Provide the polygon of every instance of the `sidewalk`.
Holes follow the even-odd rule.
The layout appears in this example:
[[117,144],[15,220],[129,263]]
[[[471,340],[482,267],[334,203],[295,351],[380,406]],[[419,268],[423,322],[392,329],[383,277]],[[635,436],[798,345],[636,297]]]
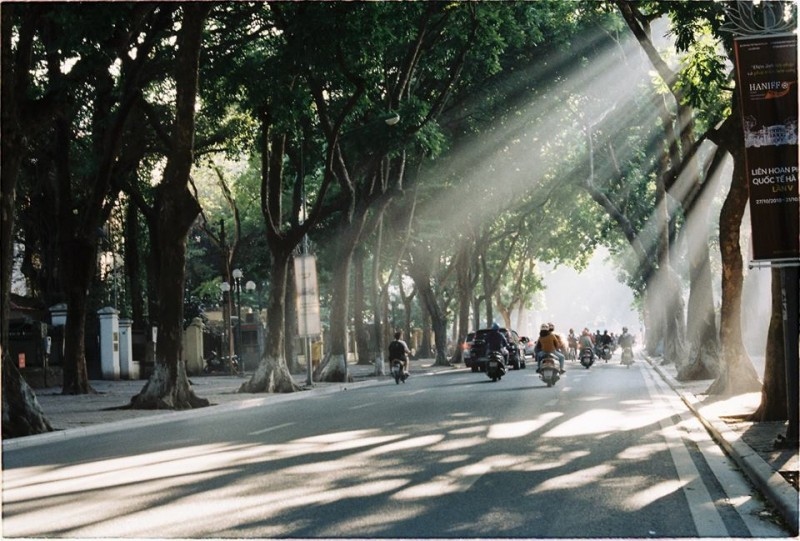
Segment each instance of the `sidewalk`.
[[[798,473],[800,462],[797,449],[775,450],[772,443],[786,432],[786,422],[753,423],[742,419],[757,409],[760,402],[760,393],[748,393],[723,400],[704,394],[714,380],[680,382],[675,379],[675,365],[660,365],[658,359],[647,361],[682,399],[706,427],[712,436],[778,510],[790,527],[798,528]],[[154,417],[186,414],[169,410],[143,410],[115,409],[126,405],[144,386],[144,380],[124,381],[108,381],[92,380],[91,384],[98,394],[92,395],[64,396],[59,386],[36,390],[37,398],[49,421],[58,432],[3,441],[3,448],[16,448],[34,444],[45,439],[113,430],[113,423],[152,422]],[[227,407],[240,407],[253,403],[302,398],[304,392],[334,392],[352,385],[374,384],[380,381],[390,381],[389,374],[377,378],[372,365],[348,364],[348,370],[354,381],[350,383],[333,383],[315,382],[312,390],[286,395],[238,394],[237,390],[250,376],[197,376],[190,378],[196,394],[216,405]],[[456,370],[463,367],[434,366],[432,358],[411,361],[412,377]],[[193,409],[192,416],[212,412],[215,408]],[[299,385],[305,386],[306,374],[299,374],[294,377]]]
[[748,393],[723,398],[705,394],[714,379],[682,382],[675,379],[677,370],[674,364],[660,365],[660,359],[645,359],[678,395],[705,427],[714,439],[737,464],[757,488],[776,507],[789,527],[793,528],[796,536],[799,525],[798,471],[800,467],[800,454],[797,449],[774,449],[774,443],[779,435],[786,435],[787,422],[754,422],[744,420],[757,409],[761,400],[761,392]]
[[[97,394],[89,395],[62,395],[60,386],[35,390],[37,399],[52,427],[57,431],[86,428],[106,424],[176,414],[174,410],[143,410],[117,409],[128,405],[131,398],[141,391],[146,382],[142,380],[91,380],[90,384]],[[302,397],[304,392],[321,392],[338,390],[351,385],[382,380],[389,381],[388,362],[385,368],[386,376],[379,377],[374,375],[374,366],[348,363],[348,372],[353,379],[353,383],[338,383],[314,382],[313,389],[287,395],[238,393],[239,387],[253,375],[249,372],[244,376],[201,375],[189,377],[194,391],[198,397],[207,399],[215,406],[220,406],[255,401],[259,402],[280,399]],[[411,360],[410,370],[413,376],[445,371],[451,371],[460,367],[434,366],[434,359]],[[50,434],[34,436],[3,441],[3,446],[16,445],[25,440],[40,439]],[[303,373],[292,376],[300,387],[305,387],[307,375]],[[214,408],[193,409],[193,414],[201,414]]]

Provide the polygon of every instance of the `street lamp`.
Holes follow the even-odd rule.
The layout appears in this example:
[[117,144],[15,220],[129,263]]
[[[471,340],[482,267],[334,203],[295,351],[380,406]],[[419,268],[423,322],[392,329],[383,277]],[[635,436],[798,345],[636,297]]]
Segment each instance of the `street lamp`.
[[[234,281],[233,287],[236,294],[237,316],[237,337],[236,341],[240,352],[242,351],[242,340],[241,317],[241,281],[243,274],[242,270],[237,268],[232,271],[232,274]],[[245,372],[245,365],[243,355],[239,357],[242,374]],[[237,355],[237,349],[235,344],[234,349],[234,355]]]
[[231,289],[231,284],[224,280],[220,285],[220,288],[223,294],[223,324],[225,327],[225,334],[224,334],[226,343],[225,345],[226,355],[228,358],[229,368],[232,368],[232,343],[231,336],[230,313],[230,307],[229,296]]
[[[261,340],[262,332],[260,314],[260,300],[258,304],[259,308],[259,312],[255,320],[257,324],[255,328],[256,328],[256,341],[258,345],[258,359],[262,358],[261,357],[262,351],[262,338]],[[245,284],[245,289],[248,293],[252,295],[256,291],[257,287],[256,283],[252,280],[248,280]],[[250,299],[250,306],[252,307],[252,296]]]

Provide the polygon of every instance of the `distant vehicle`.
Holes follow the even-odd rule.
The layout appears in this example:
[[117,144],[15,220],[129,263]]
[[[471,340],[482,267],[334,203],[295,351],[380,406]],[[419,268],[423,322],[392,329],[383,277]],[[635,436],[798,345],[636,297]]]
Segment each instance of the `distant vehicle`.
[[[468,334],[468,340],[465,344],[470,344],[468,349],[465,349],[463,357],[466,366],[470,368],[474,372],[486,370],[488,355],[486,348],[485,337],[492,329],[481,329],[471,333],[473,341],[469,341],[470,336]],[[526,360],[522,348],[521,339],[516,331],[500,328],[500,332],[504,334],[509,343],[508,354],[508,365],[512,366],[516,369],[522,369],[526,368]]]
[[519,338],[523,347],[524,356],[534,358],[535,356],[535,350],[536,340],[530,338],[525,336]]
[[475,332],[471,332],[467,334],[464,342],[461,346],[462,354],[462,360],[467,367],[471,366],[470,356],[471,354],[471,345],[474,340]]

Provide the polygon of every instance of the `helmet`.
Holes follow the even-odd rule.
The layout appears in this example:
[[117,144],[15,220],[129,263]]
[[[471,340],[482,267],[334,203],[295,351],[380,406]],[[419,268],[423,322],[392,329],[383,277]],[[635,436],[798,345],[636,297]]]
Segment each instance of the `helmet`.
[[550,330],[554,330],[554,325],[555,324],[551,323],[546,324],[548,325],[548,329]]
[[492,330],[499,330],[499,324],[498,326],[497,322],[494,322],[492,326]]
[[540,330],[550,330],[550,328],[547,323],[543,323],[540,327]]

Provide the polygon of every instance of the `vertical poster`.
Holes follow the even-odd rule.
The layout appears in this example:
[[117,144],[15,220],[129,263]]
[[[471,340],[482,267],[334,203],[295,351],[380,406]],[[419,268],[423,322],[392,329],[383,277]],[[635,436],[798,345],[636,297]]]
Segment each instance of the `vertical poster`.
[[743,126],[752,233],[753,261],[777,263],[800,262],[800,203],[798,191],[798,146],[797,35],[775,35],[741,38],[735,41],[737,76]]
[[294,263],[296,282],[296,300],[298,323],[298,336],[307,337],[316,336],[321,334],[319,297],[317,285],[316,260],[314,256],[308,255],[302,255],[294,258]]

